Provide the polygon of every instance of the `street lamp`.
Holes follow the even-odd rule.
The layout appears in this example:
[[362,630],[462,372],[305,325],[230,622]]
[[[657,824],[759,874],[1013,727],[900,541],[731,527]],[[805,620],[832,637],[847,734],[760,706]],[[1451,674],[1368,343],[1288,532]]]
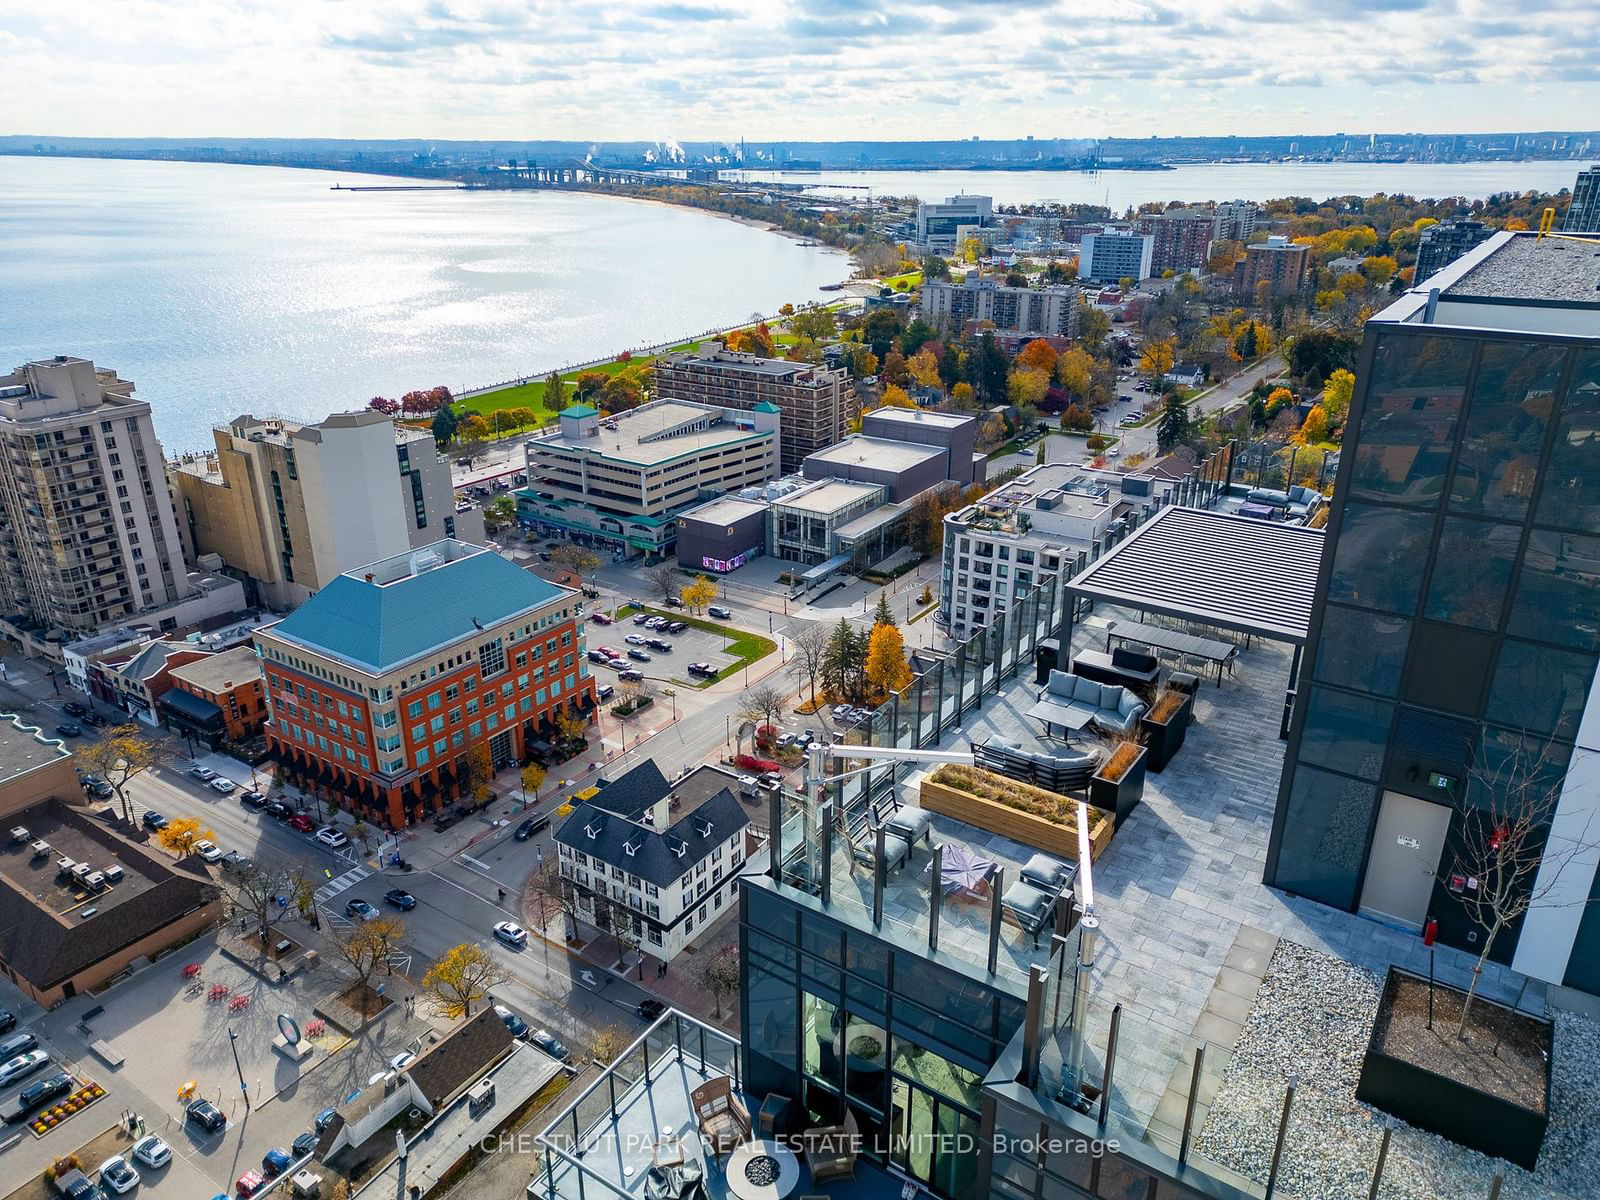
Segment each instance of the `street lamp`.
[[242,1071],[236,1045],[238,1035],[233,1029],[229,1027],[230,1048],[232,1052],[241,1091],[247,1111],[251,1106],[248,1091]]

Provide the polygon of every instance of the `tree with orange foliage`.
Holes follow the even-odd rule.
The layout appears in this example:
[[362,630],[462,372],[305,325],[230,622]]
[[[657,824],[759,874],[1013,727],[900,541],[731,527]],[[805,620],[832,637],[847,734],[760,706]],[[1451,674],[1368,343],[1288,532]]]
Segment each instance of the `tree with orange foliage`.
[[1057,353],[1047,340],[1041,339],[1033,339],[1017,354],[1016,367],[1037,369],[1048,376],[1055,372],[1057,363]]

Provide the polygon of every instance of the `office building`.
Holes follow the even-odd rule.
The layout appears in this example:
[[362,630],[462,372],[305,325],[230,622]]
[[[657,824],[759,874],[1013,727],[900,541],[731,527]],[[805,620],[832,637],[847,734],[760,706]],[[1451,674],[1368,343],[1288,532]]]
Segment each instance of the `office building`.
[[944,202],[926,202],[918,204],[914,240],[932,251],[958,252],[957,233],[962,226],[988,226],[994,221],[992,197],[961,195],[947,198]]
[[206,738],[214,745],[224,741],[239,745],[261,734],[268,715],[261,662],[252,647],[243,645],[188,661],[168,671],[172,686],[161,698],[160,706],[166,719],[175,726]]
[[[0,380],[0,603],[8,616],[0,628],[28,646],[28,634],[58,630],[85,634],[130,620],[191,596],[177,524],[163,474],[163,453],[153,429],[149,405],[132,397],[134,385],[84,359],[59,356],[25,365]],[[45,635],[36,641],[60,642]]]
[[1579,172],[1574,185],[1572,198],[1564,215],[1562,225],[1563,233],[1600,233],[1600,165],[1595,165]]
[[679,515],[711,496],[764,484],[776,477],[781,440],[779,410],[763,400],[750,411],[669,400],[660,400],[608,417],[583,404],[564,409],[556,425],[525,443],[528,485],[517,493],[518,523],[545,536],[560,537],[604,550],[619,558],[658,560],[674,551]]
[[1594,683],[1600,648],[1600,276],[1595,247],[1572,240],[1499,232],[1367,322],[1341,459],[1264,877],[1274,888],[1414,930],[1433,917],[1442,943],[1472,951],[1481,936],[1463,904],[1482,884],[1457,864],[1472,825],[1466,812],[1492,799],[1515,808],[1518,787],[1554,799],[1532,810],[1534,847],[1549,843],[1535,872],[1516,883],[1538,897],[1524,917],[1498,936],[1492,957],[1535,979],[1600,993],[1600,905],[1583,901],[1599,893],[1600,711]]
[[427,431],[398,428],[390,416],[368,410],[334,414],[313,425],[246,414],[214,429],[215,451],[186,457],[172,465],[170,476],[181,505],[186,532],[196,555],[217,554],[231,574],[249,581],[260,601],[280,610],[292,609],[346,570],[460,533],[481,533],[481,516],[472,529],[458,529],[449,464],[440,457]]
[[223,915],[220,894],[197,857],[174,863],[168,855],[124,834],[121,822],[98,819],[82,806],[83,792],[69,751],[11,714],[0,714],[0,815],[12,833],[12,843],[0,856],[0,973],[33,1002],[46,1008],[100,987],[129,968],[214,928]]
[[991,279],[976,279],[961,283],[936,281],[925,283],[920,294],[919,315],[937,329],[960,333],[971,322],[992,322],[997,330],[1019,334],[1070,338],[1077,335],[1080,295],[1076,289],[1058,286],[1037,288],[1008,286]]
[[1160,274],[1168,270],[1179,272],[1205,269],[1209,262],[1218,217],[1210,210],[1199,208],[1179,208],[1142,216],[1136,222],[1136,231],[1153,236],[1151,273]]
[[718,341],[709,341],[697,351],[657,358],[653,366],[653,395],[660,400],[680,400],[694,404],[749,413],[766,404],[777,408],[780,414],[781,448],[778,474],[793,474],[806,455],[839,441],[860,409],[847,371],[729,351]]
[[338,575],[286,619],[254,635],[263,660],[271,718],[266,728],[270,751],[290,779],[384,827],[398,830],[455,801],[472,802],[472,752],[484,746],[494,767],[524,761],[536,741],[549,740],[557,713],[587,714],[595,703],[573,591],[547,582],[488,549],[446,540]]
[[1260,209],[1254,202],[1239,200],[1217,203],[1213,210],[1214,216],[1213,239],[1245,242],[1255,230],[1260,214]]
[[735,902],[735,880],[746,859],[745,829],[751,822],[739,797],[739,777],[714,766],[700,766],[670,783],[653,760],[646,759],[578,804],[555,833],[560,876],[572,890],[578,920],[593,930],[617,933],[647,956],[668,962],[700,937]]
[[1450,219],[1428,227],[1420,233],[1413,279],[1414,285],[1422,285],[1433,275],[1488,238],[1493,231],[1481,221],[1461,219]]
[[1272,235],[1264,242],[1247,246],[1245,259],[1239,266],[1242,291],[1251,298],[1265,290],[1270,297],[1282,297],[1296,294],[1303,289],[1307,281],[1309,250],[1307,245],[1293,243],[1284,235]]
[[1124,230],[1108,230],[1098,233],[1084,235],[1080,243],[1079,278],[1086,281],[1115,282],[1125,278],[1137,281],[1149,278],[1153,273],[1154,235]]

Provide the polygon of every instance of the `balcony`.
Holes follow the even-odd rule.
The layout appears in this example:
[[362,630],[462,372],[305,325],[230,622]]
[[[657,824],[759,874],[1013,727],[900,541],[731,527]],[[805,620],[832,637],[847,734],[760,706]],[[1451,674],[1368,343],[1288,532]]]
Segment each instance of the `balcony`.
[[[537,1137],[540,1159],[527,1188],[527,1200],[643,1200],[657,1149],[680,1139],[684,1165],[701,1170],[706,1200],[738,1200],[724,1171],[730,1156],[719,1156],[697,1130],[690,1095],[703,1083],[727,1076],[751,1118],[754,1137],[761,1137],[759,1114],[764,1097],[744,1093],[740,1076],[740,1043],[723,1033],[674,1010],[666,1013],[575,1099]],[[825,1194],[832,1200],[894,1200],[901,1195],[903,1181],[857,1156],[853,1177],[822,1184],[813,1182],[801,1148],[802,1138],[785,1139],[800,1159],[799,1178],[788,1195]]]

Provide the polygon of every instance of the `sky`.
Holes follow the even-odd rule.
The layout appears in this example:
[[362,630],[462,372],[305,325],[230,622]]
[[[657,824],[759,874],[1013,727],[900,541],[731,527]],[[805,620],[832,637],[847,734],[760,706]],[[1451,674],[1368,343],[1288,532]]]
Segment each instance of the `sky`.
[[0,0],[0,133],[94,136],[202,136],[614,140],[821,140],[1292,134],[1378,131],[1453,132],[1593,128],[1600,120],[1600,0],[1227,0],[482,0]]

